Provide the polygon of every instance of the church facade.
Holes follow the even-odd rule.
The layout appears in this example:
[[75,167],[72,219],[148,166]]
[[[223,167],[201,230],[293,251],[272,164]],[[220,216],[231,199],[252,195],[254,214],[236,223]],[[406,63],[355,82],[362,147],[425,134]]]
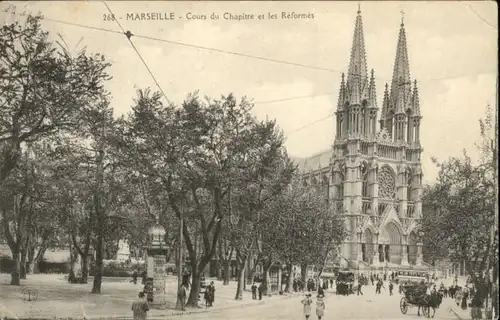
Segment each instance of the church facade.
[[351,268],[371,267],[412,268],[422,266],[422,244],[419,240],[418,221],[422,215],[422,181],[420,131],[421,117],[417,81],[411,81],[405,28],[403,20],[401,22],[391,83],[385,85],[381,109],[377,104],[374,69],[368,74],[361,12],[358,8],[353,41],[347,75],[342,74],[337,107],[335,114],[336,128],[335,138],[331,149],[311,157],[297,161],[303,184],[320,189],[333,212],[345,217],[348,236],[339,249],[338,263],[344,267]]

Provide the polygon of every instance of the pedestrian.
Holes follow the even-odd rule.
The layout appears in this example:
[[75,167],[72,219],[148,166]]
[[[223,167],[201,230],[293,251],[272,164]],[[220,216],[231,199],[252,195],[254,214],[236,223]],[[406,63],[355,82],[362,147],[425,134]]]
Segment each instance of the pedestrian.
[[210,307],[210,302],[211,300],[210,295],[210,291],[208,287],[206,289],[205,287],[204,298],[205,302],[205,306],[206,308]]
[[330,278],[330,288],[333,288],[333,278]]
[[138,300],[133,302],[131,310],[133,311],[133,319],[136,320],[143,320],[147,319],[147,312],[149,311],[149,307],[148,304],[145,299],[145,295],[144,292],[139,292],[138,296],[139,298]]
[[306,298],[301,301],[304,306],[303,309],[304,315],[306,320],[308,320],[311,314],[311,306],[312,302],[313,302],[311,298],[311,294],[307,293],[309,294],[306,294]]
[[251,287],[252,295],[252,299],[255,300],[257,299],[257,287],[254,281]]
[[393,284],[391,281],[389,284],[389,292],[392,297],[393,292],[392,294],[393,290]]
[[464,310],[466,310],[468,306],[467,305],[469,295],[469,291],[467,287],[465,287],[463,291],[463,293],[461,303],[461,308]]
[[471,316],[472,320],[477,320],[482,319],[482,309],[481,311],[482,303],[481,298],[479,292],[477,292],[473,297],[471,301]]
[[263,292],[264,289],[263,286],[262,282],[261,282],[258,287],[258,292],[259,300],[262,300]]
[[323,288],[319,286],[318,289],[318,295],[324,295],[324,289]]
[[134,282],[132,283],[137,284],[138,273],[137,269],[135,269],[132,275],[132,281],[130,282]]
[[362,283],[360,282],[358,282],[357,291],[357,295],[361,295],[359,294],[363,295],[362,288]]
[[321,320],[324,315],[325,305],[323,298],[324,298],[324,295],[319,295],[317,296],[316,305],[316,314],[319,320]]
[[208,288],[208,289],[210,292],[210,296],[209,294],[210,299],[209,304],[210,307],[213,307],[213,304],[215,300],[215,290],[216,292],[215,286],[213,281],[212,280]]
[[187,293],[185,284],[182,284],[179,289],[178,294],[178,298],[180,305],[181,311],[185,311],[185,305]]

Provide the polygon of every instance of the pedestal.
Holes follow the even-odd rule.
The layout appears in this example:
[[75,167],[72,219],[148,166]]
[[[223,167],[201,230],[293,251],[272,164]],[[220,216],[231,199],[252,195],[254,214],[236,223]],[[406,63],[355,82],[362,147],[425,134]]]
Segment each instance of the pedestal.
[[150,304],[152,308],[158,309],[162,309],[166,308],[166,249],[150,248],[148,251],[148,258],[147,260],[148,264],[147,268],[148,272],[148,278],[152,279],[152,296],[153,300]]

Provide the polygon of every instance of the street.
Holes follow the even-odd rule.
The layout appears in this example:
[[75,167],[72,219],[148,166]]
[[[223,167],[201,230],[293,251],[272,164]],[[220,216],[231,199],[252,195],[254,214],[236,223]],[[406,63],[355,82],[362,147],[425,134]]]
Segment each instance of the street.
[[[331,292],[326,292],[326,296],[325,300],[326,306],[324,319],[423,319],[423,316],[417,316],[417,307],[409,308],[406,315],[402,315],[399,304],[402,296],[397,293],[397,287],[395,288],[393,296],[389,296],[388,290],[384,291],[379,295],[375,295],[375,288],[371,286],[363,287],[363,296],[352,295],[348,296],[337,295]],[[208,313],[185,315],[182,316],[183,319],[195,320],[210,319],[220,319],[263,320],[280,319],[295,320],[304,319],[301,301],[305,294],[294,294],[289,298],[273,301],[273,298],[266,299],[266,303],[262,305],[252,306],[245,306],[235,309],[227,309],[219,310]],[[435,313],[434,319],[458,319],[455,315],[449,311],[453,303],[452,299],[448,298],[443,300],[441,307]],[[312,314],[310,319],[317,319],[315,312],[315,303],[313,303]],[[313,295],[313,301],[316,299]]]

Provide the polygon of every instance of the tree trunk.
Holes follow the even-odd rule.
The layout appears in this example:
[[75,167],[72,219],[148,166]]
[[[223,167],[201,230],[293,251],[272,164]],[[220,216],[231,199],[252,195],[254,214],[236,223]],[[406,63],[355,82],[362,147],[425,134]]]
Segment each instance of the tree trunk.
[[68,282],[71,283],[76,283],[77,281],[76,272],[75,272],[77,260],[77,255],[76,248],[71,244],[71,240],[70,243],[70,249],[69,247],[70,255],[70,268],[68,276]]
[[81,257],[81,277],[79,281],[80,283],[84,284],[88,283],[88,278],[89,268],[88,264],[89,260],[88,255],[88,251],[87,254],[82,256]]
[[243,294],[245,278],[246,261],[243,261],[245,262],[239,264],[238,269],[238,274],[237,272],[238,278],[237,288],[236,291],[235,300],[242,300],[243,298]]
[[286,284],[284,292],[289,293],[291,292],[291,289],[293,285],[293,278],[294,278],[292,273],[293,271],[293,267],[291,264],[287,264],[286,268],[287,268],[288,275]]
[[213,276],[213,272],[217,269],[217,263],[218,257],[217,259],[217,255],[216,253],[216,258],[211,260],[209,263],[209,276],[211,277]]
[[267,263],[269,264],[264,265],[263,276],[263,284],[264,288],[263,295],[269,295],[271,294],[270,281],[270,270],[272,263]]
[[33,246],[28,249],[26,268],[26,273],[31,275],[32,274],[34,273],[35,257],[35,247]]
[[221,280],[222,278],[222,270],[221,266],[220,261],[221,260],[217,259],[216,264],[216,276],[218,280]]
[[223,285],[228,285],[230,280],[230,260],[224,260],[223,263]]
[[26,279],[26,267],[27,263],[26,259],[27,253],[26,249],[22,249],[20,255],[20,279]]
[[198,307],[198,300],[200,288],[200,273],[197,267],[197,265],[196,261],[191,261],[192,277],[192,281],[188,299],[186,305],[192,307]]
[[15,271],[11,273],[11,281],[10,285],[15,285],[19,286],[20,284],[20,275],[21,267],[20,256],[19,252],[14,252],[13,255],[13,259],[15,263]]
[[[104,270],[103,257],[104,250],[103,245],[103,236],[102,231],[99,231],[97,237],[96,255],[95,268],[93,286],[91,293],[96,294],[101,294],[102,275]],[[85,261],[86,259],[82,260]]]
[[308,265],[306,264],[302,264],[301,267],[301,275],[302,281],[306,282],[307,280],[307,269]]
[[104,166],[103,161],[104,157],[104,153],[103,149],[99,149],[97,156],[97,168],[96,173],[97,187],[93,197],[97,227],[96,225],[96,233],[97,239],[95,248],[96,254],[95,269],[93,287],[90,293],[97,294],[101,294],[102,275],[104,270],[104,266],[103,261],[104,257],[104,226],[105,222],[104,215],[105,214],[101,197],[104,172]]

